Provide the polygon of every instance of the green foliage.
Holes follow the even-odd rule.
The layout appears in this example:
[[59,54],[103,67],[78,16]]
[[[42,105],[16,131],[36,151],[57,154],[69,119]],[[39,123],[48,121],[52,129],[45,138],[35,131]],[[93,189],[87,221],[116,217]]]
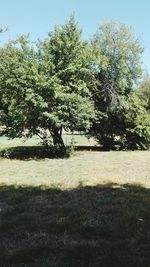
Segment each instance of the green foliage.
[[95,125],[100,127],[95,128],[96,137],[99,142],[103,145],[105,150],[114,149],[132,149],[130,150],[140,149],[144,150],[150,148],[150,116],[145,109],[146,105],[144,101],[142,102],[140,98],[134,93],[136,92],[132,92],[126,97],[122,95],[119,99],[119,104],[110,112],[105,116],[101,116],[101,121]]
[[51,82],[51,89],[50,96],[46,94],[47,90],[47,86],[44,86],[43,97],[47,100],[48,107],[43,114],[47,127],[50,131],[54,140],[54,144],[59,143],[58,139],[62,132],[62,128],[66,130],[87,130],[90,126],[90,119],[93,115],[93,105],[90,99],[90,89],[92,85],[92,81],[94,78],[89,70],[87,62],[88,56],[88,52],[87,45],[81,39],[81,32],[78,28],[72,16],[67,24],[55,28],[54,32],[49,33],[49,37],[44,42],[40,42],[38,46],[38,58],[41,63],[40,66],[40,70],[41,74],[46,81]]
[[146,108],[150,113],[150,76],[148,75],[146,75],[141,82],[139,86],[136,90],[137,94],[140,98],[140,99],[145,101],[147,103]]
[[32,48],[29,47],[28,41],[26,37],[20,37],[16,42],[12,42],[8,43],[5,47],[0,49],[0,107],[1,109],[0,124],[6,126],[5,132],[8,136],[12,137],[26,135],[30,135],[30,130],[33,126],[33,131],[35,128],[35,124],[38,125],[37,119],[44,104],[41,97],[36,93],[37,87],[36,82],[39,78],[37,64],[35,58],[35,54]]
[[90,134],[96,138],[104,147],[104,149],[113,149],[115,145],[115,140],[117,135],[120,135],[120,124],[124,127],[121,128],[125,130],[125,125],[121,124],[125,123],[118,118],[119,113],[116,113],[117,109],[121,110],[120,103],[121,98],[129,99],[127,97],[132,90],[136,82],[141,74],[141,66],[140,57],[143,49],[138,41],[132,34],[128,28],[124,25],[118,25],[114,22],[110,22],[102,25],[98,30],[93,39],[92,42],[93,49],[97,55],[97,60],[94,65],[97,84],[96,89],[93,90],[92,95],[94,101],[95,107],[95,111],[96,115],[93,121],[92,126],[90,130]]
[[54,31],[50,32],[45,40],[37,42],[36,48],[33,48],[26,37],[21,36],[15,42],[10,42],[4,47],[0,49],[0,116],[1,134],[11,137],[31,137],[36,134],[41,138],[44,146],[48,147],[53,145],[65,151],[65,146],[62,137],[63,131],[82,131],[92,136],[106,149],[114,149],[116,146],[116,141],[120,140],[120,147],[135,149],[146,149],[149,145],[149,119],[145,109],[149,110],[150,105],[149,96],[149,79],[143,81],[140,87],[137,91],[137,98],[131,94],[142,72],[140,56],[143,50],[142,46],[129,29],[124,25],[118,25],[114,22],[106,23],[99,27],[95,35],[89,44],[81,39],[81,33],[73,17],[63,25],[54,27]]
[[119,134],[120,134],[120,140],[121,148],[126,149],[130,149],[134,150],[136,149],[140,149],[144,150],[149,148],[150,146],[150,117],[145,108],[145,102],[141,102],[141,101],[138,96],[134,93],[133,93],[129,95],[127,99],[122,101],[121,105],[117,112],[117,115],[121,125]]
[[0,97],[1,116],[0,121],[1,125],[5,125],[6,128],[4,133],[11,137],[27,135],[29,137],[37,133],[45,142],[46,136],[51,136],[53,140],[54,145],[58,145],[64,147],[62,136],[62,130],[87,130],[90,126],[90,119],[94,113],[92,101],[90,99],[90,90],[94,77],[89,70],[87,61],[88,57],[88,53],[87,44],[81,40],[81,33],[72,17],[65,25],[55,28],[54,32],[50,33],[47,39],[38,43],[36,52],[29,45],[27,38],[21,37],[14,43],[10,43],[4,48],[0,50]]

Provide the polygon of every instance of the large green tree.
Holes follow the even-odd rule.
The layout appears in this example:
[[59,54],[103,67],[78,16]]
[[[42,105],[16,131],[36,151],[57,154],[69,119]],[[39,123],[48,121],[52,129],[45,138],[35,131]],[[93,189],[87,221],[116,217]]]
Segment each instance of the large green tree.
[[87,130],[90,126],[90,120],[94,113],[93,108],[93,104],[91,100],[91,89],[94,79],[94,75],[89,69],[89,54],[87,44],[81,40],[81,33],[76,24],[72,16],[69,21],[62,26],[56,27],[53,32],[49,33],[48,38],[43,41],[39,41],[35,52],[29,45],[26,38],[19,38],[18,43],[10,43],[0,51],[0,68],[1,120],[1,124],[5,125],[5,133],[11,137],[24,135],[29,136],[36,134],[47,140],[48,136],[52,137],[54,145],[63,147],[62,130]]
[[132,90],[141,74],[141,54],[143,50],[140,43],[133,35],[129,29],[124,25],[119,25],[114,22],[106,23],[99,27],[92,41],[92,47],[97,59],[93,66],[95,70],[97,83],[96,90],[95,87],[92,93],[95,106],[96,116],[93,122],[90,132],[106,149],[111,149],[114,145],[115,139],[118,134],[119,125],[117,123],[117,115],[114,114],[120,104],[121,98],[122,96],[127,97],[131,90]]

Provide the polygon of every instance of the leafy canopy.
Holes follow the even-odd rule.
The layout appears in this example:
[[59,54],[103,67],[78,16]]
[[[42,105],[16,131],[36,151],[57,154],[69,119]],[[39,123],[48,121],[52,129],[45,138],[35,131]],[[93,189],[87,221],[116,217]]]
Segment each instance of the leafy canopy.
[[149,111],[149,79],[143,81],[138,90],[134,93],[135,86],[142,74],[141,61],[141,55],[144,49],[139,42],[125,25],[119,25],[114,22],[106,23],[100,26],[90,42],[83,41],[81,37],[81,32],[76,23],[73,16],[64,25],[56,26],[53,31],[49,33],[46,39],[37,42],[36,47],[31,45],[27,37],[21,36],[15,42],[10,42],[4,47],[0,49],[0,122],[2,134],[12,137],[21,136],[30,137],[35,134],[40,135],[44,144],[49,145],[52,140],[54,145],[59,147],[64,148],[62,136],[62,131],[84,131],[95,138],[106,149],[116,148],[116,144],[123,149],[144,149],[148,148],[150,141]]
[[26,37],[21,37],[15,42],[10,42],[7,46],[0,50],[0,79],[1,109],[1,124],[6,126],[5,133],[11,137],[24,135],[29,136],[39,134],[43,139],[49,134],[53,139],[53,144],[63,145],[62,134],[62,127],[66,130],[84,130],[90,128],[90,119],[94,114],[92,101],[90,99],[91,95],[90,90],[94,77],[88,66],[88,51],[87,44],[81,40],[81,33],[76,24],[72,16],[69,21],[62,26],[56,27],[53,32],[49,33],[48,38],[43,41],[39,41],[36,50],[31,47]]
[[117,116],[115,113],[118,108],[121,104],[121,97],[127,98],[129,93],[131,92],[135,85],[142,72],[140,59],[143,49],[139,42],[133,35],[129,29],[124,25],[119,25],[114,22],[109,22],[99,27],[92,41],[92,45],[93,49],[97,55],[97,60],[94,67],[96,71],[97,86],[94,90],[92,95],[94,100],[96,116],[93,122],[92,126],[89,133],[93,136],[107,149],[114,147],[115,138],[119,134],[120,125],[118,125],[118,121]]

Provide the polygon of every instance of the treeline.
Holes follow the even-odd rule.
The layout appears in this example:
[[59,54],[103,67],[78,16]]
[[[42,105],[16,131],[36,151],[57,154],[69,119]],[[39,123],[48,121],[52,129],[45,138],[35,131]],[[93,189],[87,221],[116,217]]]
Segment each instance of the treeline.
[[1,135],[5,135],[12,138],[17,137],[31,137],[36,134],[43,140],[43,144],[48,146],[52,143],[55,146],[62,148],[65,146],[62,137],[62,131],[82,131],[88,136],[94,137],[106,150],[113,149],[148,149],[150,144],[150,81],[147,77],[140,86],[138,82],[142,76],[142,70],[141,55],[144,49],[139,42],[125,25],[119,25],[114,22],[106,23],[100,26],[93,37],[89,41],[84,41],[81,37],[81,32],[73,16],[63,26],[56,26],[53,31],[49,33],[46,39],[37,41],[33,46],[26,37],[22,36],[0,48],[0,115]]

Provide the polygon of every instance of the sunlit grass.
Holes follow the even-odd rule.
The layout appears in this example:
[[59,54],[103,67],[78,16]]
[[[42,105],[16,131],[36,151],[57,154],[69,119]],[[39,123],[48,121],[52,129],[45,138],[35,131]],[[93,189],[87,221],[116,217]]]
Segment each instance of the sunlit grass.
[[147,187],[150,187],[150,151],[146,151],[124,152],[100,152],[96,151],[94,152],[90,151],[88,152],[82,151],[84,152],[75,152],[74,156],[68,159],[58,159],[28,160],[23,161],[19,160],[0,159],[0,183],[38,186],[41,185],[45,185],[50,186],[55,184],[60,186],[62,188],[72,188],[77,186],[81,183],[85,185],[93,185],[101,183],[110,182],[116,182],[120,184],[125,183],[139,183]]
[[[22,138],[18,138],[10,139],[6,137],[0,137],[0,149],[3,149],[8,147],[25,146],[34,146],[40,145],[42,140],[37,136],[33,136],[33,137],[28,139]],[[72,141],[74,143],[72,144],[79,146],[77,145],[86,146],[92,146],[96,144],[96,142],[92,139],[93,138],[89,139],[83,135],[79,134],[75,135],[66,133],[64,135],[63,133],[63,138],[65,145],[69,145]]]

